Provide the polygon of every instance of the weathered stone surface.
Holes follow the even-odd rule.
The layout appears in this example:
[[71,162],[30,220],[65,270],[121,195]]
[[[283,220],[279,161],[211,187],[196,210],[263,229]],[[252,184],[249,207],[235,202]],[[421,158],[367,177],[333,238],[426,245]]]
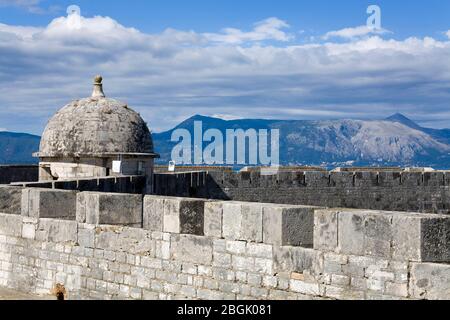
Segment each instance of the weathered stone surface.
[[421,261],[430,262],[441,262],[450,263],[450,216],[433,216],[423,215],[421,222],[422,222],[421,227]]
[[164,198],[156,196],[144,196],[143,220],[143,225],[144,229],[152,231],[163,232],[164,208]]
[[224,238],[230,240],[240,240],[241,236],[240,231],[241,233],[242,217],[242,208],[241,203],[237,202],[224,202],[223,205],[223,213],[222,230]]
[[223,237],[229,240],[245,240],[253,242],[262,242],[262,232],[263,228],[262,225],[263,205],[258,203],[230,202],[223,202]]
[[202,237],[190,235],[172,235],[171,240],[171,246],[172,258],[176,259],[180,261],[195,263],[206,265],[211,264],[213,256],[213,243],[212,239],[206,237]]
[[240,233],[243,238],[239,240],[246,240],[252,242],[258,242],[258,243],[263,241],[263,227],[262,222],[263,210],[261,204],[253,203],[247,203],[242,205],[241,210],[242,210],[241,231]]
[[[385,258],[398,260],[424,262],[450,262],[450,251],[449,246],[450,240],[450,216],[442,215],[431,215],[415,213],[372,211],[341,209],[343,210],[321,210],[316,213],[315,234],[316,243],[315,248],[320,250],[333,251],[344,254]],[[331,236],[333,241],[325,242],[321,235]],[[337,230],[337,247],[334,239]],[[324,228],[331,231],[326,234]]]
[[412,263],[411,268],[411,275],[409,287],[410,287],[410,294],[413,298],[420,299],[443,300],[450,300],[450,265],[425,263]]
[[163,232],[174,233],[198,235],[204,235],[204,210],[205,200],[182,198],[172,198],[166,197],[164,201]]
[[24,189],[22,193],[22,215],[26,217],[43,218],[57,219],[72,220],[76,220],[76,213],[77,191],[30,188],[31,189]]
[[152,233],[146,230],[129,227],[124,227],[117,230],[111,229],[110,231],[118,234],[116,245],[113,250],[119,249],[121,251],[132,254],[139,254],[144,256],[149,255],[154,255],[162,257],[167,259],[170,255],[169,251],[170,241],[160,241],[156,242],[152,240],[151,234]]
[[22,228],[23,220],[22,216],[18,215],[13,215],[0,213],[0,235],[9,236],[13,236],[20,237],[22,234]]
[[[255,170],[250,173],[225,172],[213,170],[207,173],[206,185],[192,186],[190,179],[172,179],[162,176],[162,183],[156,186],[157,192],[173,196],[189,194],[189,188],[193,188],[196,195],[203,198],[239,201],[253,201],[263,203],[282,203],[296,205],[309,205],[333,208],[357,208],[371,210],[382,210],[433,213],[450,213],[450,208],[446,194],[446,189],[450,184],[450,174],[441,172],[425,173],[402,172],[398,170],[384,171],[369,170],[359,171],[344,174],[332,172],[284,172],[278,175],[268,175]],[[166,184],[177,185],[167,192]]]
[[364,234],[363,251],[364,255],[374,256],[386,258],[391,258],[391,248],[393,232],[391,223],[392,215],[382,214],[372,214],[368,213],[364,215]]
[[6,186],[1,185],[0,188],[0,213],[21,214],[21,206],[22,192],[22,188],[18,187]]
[[421,220],[420,216],[414,217],[410,215],[403,215],[399,214],[394,216],[393,217],[392,224],[395,231],[393,234],[392,257],[397,260],[401,260],[408,258],[414,261],[420,261],[421,257]]
[[149,129],[139,114],[128,107],[123,103],[116,100],[102,97],[90,98],[73,101],[59,111],[50,119],[42,136],[39,153],[41,157],[95,156],[101,154],[108,154],[120,152],[139,153],[153,153],[153,145]]
[[319,252],[315,250],[305,248],[297,247],[293,247],[287,246],[283,247],[273,246],[274,254],[274,268],[276,272],[290,272],[303,273],[306,271],[313,273],[321,270],[322,260]]
[[82,222],[86,221],[86,223],[98,225],[109,225],[142,226],[142,195],[110,193],[101,193],[85,192],[83,193],[79,194],[77,204],[77,221]]
[[95,246],[95,235],[96,231],[94,226],[92,225],[87,225],[79,224],[78,233],[78,244],[83,247],[90,248],[94,248]]
[[338,252],[348,254],[363,255],[364,251],[364,214],[360,212],[356,211],[342,213],[342,211],[337,213],[338,217]]
[[[443,299],[449,296],[447,259],[448,253],[448,223],[450,216],[403,213],[344,209],[318,210],[314,216],[315,223],[314,232],[315,249],[296,247],[289,245],[258,243],[258,229],[264,240],[264,211],[258,209],[265,204],[225,202],[223,203],[234,206],[226,226],[220,227],[222,212],[216,207],[209,221],[211,235],[203,236],[162,233],[164,216],[158,215],[153,230],[115,225],[100,225],[50,219],[41,219],[10,214],[0,214],[0,285],[40,292],[49,292],[56,283],[64,284],[72,298],[121,299],[140,299],[144,298],[167,299],[183,298],[206,299],[213,298],[264,299],[268,298],[301,299],[329,298],[334,299]],[[85,193],[79,196],[80,213],[77,217],[81,222],[91,218],[89,211],[92,207],[99,212],[104,209],[99,198],[91,197],[92,205],[87,202]],[[228,229],[230,240],[220,239],[222,230]],[[291,205],[268,205],[285,209],[298,208]],[[436,264],[414,262],[424,260],[443,262]],[[349,183],[344,176],[343,180],[333,180],[333,183]],[[351,243],[352,237],[363,243]],[[295,230],[289,237],[299,236]],[[254,228],[245,231],[242,226]],[[283,227],[283,220],[277,222]],[[270,229],[275,223],[268,223]],[[108,206],[106,211],[114,209]]]
[[38,219],[34,218],[23,217],[22,234],[22,238],[34,240],[36,236],[36,232],[39,221]]
[[223,209],[223,202],[213,201],[209,201],[205,203],[204,212],[204,230],[205,236],[215,237],[220,238],[222,237],[222,231]]
[[38,226],[36,233],[36,240],[49,242],[60,243],[69,242],[76,243],[78,238],[78,223],[75,221],[68,221],[49,219],[44,219],[40,218]]
[[316,296],[320,295],[320,288],[318,284],[316,283],[310,283],[302,281],[296,280],[290,280],[290,288],[292,291],[312,296]]
[[265,243],[284,246],[285,245],[309,247],[313,247],[314,217],[314,207],[292,206],[270,205],[265,205],[263,218],[264,242]]
[[323,209],[319,210],[315,210],[314,215],[314,239],[313,243],[314,249],[326,251],[334,251],[338,245],[338,211],[334,210],[326,210]]

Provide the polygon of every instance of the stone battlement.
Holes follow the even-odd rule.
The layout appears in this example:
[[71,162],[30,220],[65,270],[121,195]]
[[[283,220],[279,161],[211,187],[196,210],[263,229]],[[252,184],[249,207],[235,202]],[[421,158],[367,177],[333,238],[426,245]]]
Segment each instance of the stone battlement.
[[282,170],[275,174],[268,171],[251,170],[247,172],[237,172],[213,169],[209,171],[182,171],[171,173],[156,173],[150,182],[145,176],[103,177],[62,181],[13,183],[17,186],[60,189],[67,190],[133,193],[141,193],[210,199],[319,206],[379,210],[450,214],[450,171],[413,171],[396,170],[388,171],[384,168],[368,170],[364,168],[346,168],[342,172]]
[[155,193],[160,195],[179,196],[191,196],[214,199],[260,202],[337,207],[380,210],[422,212],[426,213],[439,213],[446,214],[450,213],[450,172],[445,171],[425,172],[385,171],[328,172],[324,171],[288,172],[283,171],[276,174],[266,174],[259,172],[220,172],[213,171],[201,173],[155,174]]
[[70,299],[169,299],[173,298],[216,299],[450,299],[450,248],[449,244],[450,216],[446,215],[352,209],[332,209],[314,206],[211,200],[148,195],[89,192],[19,187],[3,187],[1,191],[0,226],[0,286],[32,293],[47,294],[57,285],[63,285]]

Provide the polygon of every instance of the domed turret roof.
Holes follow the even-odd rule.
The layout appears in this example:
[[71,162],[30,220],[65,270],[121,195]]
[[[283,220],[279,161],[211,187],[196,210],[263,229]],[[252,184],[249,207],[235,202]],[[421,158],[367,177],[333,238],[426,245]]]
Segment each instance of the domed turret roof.
[[105,97],[102,86],[102,78],[98,75],[95,80],[93,93],[91,97],[71,102],[60,110],[50,119],[42,137],[38,157],[100,157],[131,154],[143,156],[158,156],[153,151],[153,144],[150,131],[140,115],[128,107],[125,103]]

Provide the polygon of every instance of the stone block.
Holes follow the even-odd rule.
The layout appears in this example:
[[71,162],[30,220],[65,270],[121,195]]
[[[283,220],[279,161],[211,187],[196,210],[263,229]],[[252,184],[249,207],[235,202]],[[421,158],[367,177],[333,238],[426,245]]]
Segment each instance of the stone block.
[[418,263],[411,263],[411,274],[409,286],[409,293],[412,298],[418,299],[441,300],[450,300],[450,265],[446,264]]
[[144,196],[143,219],[143,228],[147,230],[152,231],[163,232],[164,207],[164,197],[154,196]]
[[328,210],[323,209],[319,210],[315,210],[314,215],[314,234],[313,245],[314,249],[325,251],[334,251],[338,244],[338,211],[334,210]]
[[23,217],[19,215],[15,215],[0,213],[0,235],[5,236],[21,237],[22,233]]
[[241,203],[237,202],[224,202],[223,205],[223,219],[222,223],[223,223],[222,227],[223,237],[229,240],[241,240],[241,235],[240,235],[242,220],[242,207]]
[[290,280],[290,289],[291,291],[303,294],[310,296],[319,296],[321,291],[320,290],[319,284],[315,283],[310,283],[302,281],[296,280]]
[[[336,211],[338,223],[338,245],[335,251],[339,253],[345,254],[392,259],[399,261],[432,262],[450,262],[450,216],[445,215],[398,212],[351,210]],[[331,244],[317,245],[316,250],[325,247],[329,250],[333,247]],[[321,225],[316,223],[315,231],[320,237]]]
[[378,180],[378,173],[376,172],[355,172],[354,186],[357,188],[365,188],[375,186],[377,186]]
[[248,243],[246,247],[246,254],[253,257],[260,258],[272,259],[273,257],[273,246],[265,244]]
[[321,188],[325,188],[329,187],[330,174],[328,172],[314,171],[306,171],[305,174],[305,178],[306,186],[308,187]]
[[363,245],[364,251],[364,255],[380,257],[387,258],[391,258],[391,245],[392,241],[393,229],[391,223],[392,216],[386,214],[366,214],[364,218],[364,240]]
[[450,263],[450,216],[446,215],[431,215],[421,214],[421,261],[426,262],[437,262]]
[[337,212],[338,218],[338,252],[346,254],[364,255],[364,214],[358,211],[351,211],[347,212]]
[[287,245],[292,246],[313,247],[314,213],[315,207],[294,206],[276,205],[264,205],[263,222],[263,239],[264,243],[283,246]]
[[36,232],[36,240],[45,242],[64,243],[77,243],[78,237],[78,223],[75,221],[69,221],[49,219],[45,219],[41,218],[39,221]]
[[75,220],[76,216],[76,205],[77,191],[31,188],[29,189],[23,189],[21,201],[22,205],[21,211],[22,215],[26,217],[71,220]]
[[[379,216],[385,221],[378,225],[378,230],[373,231],[384,235],[384,238],[377,241],[383,247],[384,257],[391,257],[395,260],[405,261],[428,262],[450,262],[450,216],[444,215],[437,215],[414,213],[409,213],[394,212],[390,213],[379,213]],[[387,255],[388,250],[391,252],[392,256]],[[370,253],[366,250],[366,254],[371,255]],[[390,228],[388,225],[390,220]]]
[[210,238],[191,235],[182,235],[174,234],[171,238],[171,254],[173,259],[180,261],[193,263],[203,265],[211,265],[213,257],[213,240]]
[[263,238],[262,233],[263,228],[262,223],[263,205],[259,203],[229,202],[223,202],[223,237],[228,240],[240,240],[254,242],[262,242]]
[[182,198],[172,198],[166,197],[164,201],[163,231],[169,233],[189,234],[196,235],[204,235],[204,210],[205,200]]
[[95,231],[95,249],[110,250],[117,250],[118,247],[119,249],[119,236],[118,232],[120,232],[120,230],[115,229],[120,227],[98,227]]
[[76,203],[76,221],[80,223],[85,223],[86,221],[86,204],[85,193],[83,192],[77,194]]
[[323,259],[319,251],[316,250],[298,247],[289,247],[291,246],[280,247],[274,246],[273,251],[274,249],[273,261],[274,259],[274,268],[277,273],[288,272],[288,273],[292,272],[303,273],[307,271],[312,274],[320,273],[322,269]]
[[222,244],[221,242],[216,240],[215,242],[214,240],[214,251],[219,252],[225,252],[225,251],[235,255],[245,255],[246,249],[246,242],[242,241],[225,241],[225,250],[220,250],[223,249]]
[[406,256],[416,261],[420,261],[421,252],[421,248],[420,244],[421,240],[421,221],[420,217],[412,217],[409,215],[395,215],[392,221],[393,227],[395,231],[393,235],[392,258],[398,260],[403,260]]
[[154,253],[164,257],[169,255],[168,248],[171,242],[165,241],[152,241],[150,232],[146,230],[140,228],[124,227],[119,228],[121,229],[114,228],[110,230],[118,234],[116,246],[112,249],[122,251],[130,254],[147,255]]
[[405,187],[414,188],[416,188],[423,185],[423,173],[421,172],[404,172],[401,174],[402,180],[400,181],[402,181],[401,185]]
[[88,248],[94,248],[95,246],[95,227],[91,225],[84,225],[80,224],[79,226],[78,233],[78,244],[83,247]]
[[339,188],[344,189],[349,189],[353,187],[354,181],[354,173],[352,172],[331,172],[330,175],[330,186]]
[[36,231],[38,223],[38,219],[34,218],[28,218],[24,217],[23,219],[22,232],[22,238],[33,240],[35,239],[36,235]]
[[205,236],[215,237],[218,238],[222,238],[222,230],[223,208],[223,202],[211,201],[205,202],[204,213],[204,232]]
[[5,186],[0,186],[0,213],[4,213],[20,215],[21,213],[21,206],[22,192],[23,188],[19,187]]
[[142,195],[110,193],[104,193],[84,192],[79,194],[78,193],[77,206],[77,221],[97,225],[122,225],[136,227],[142,227]]

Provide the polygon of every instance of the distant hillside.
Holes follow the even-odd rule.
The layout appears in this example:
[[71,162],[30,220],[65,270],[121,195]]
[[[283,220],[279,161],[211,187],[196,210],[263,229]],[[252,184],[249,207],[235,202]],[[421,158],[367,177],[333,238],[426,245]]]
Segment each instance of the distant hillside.
[[40,137],[33,135],[21,133],[0,132],[0,164],[34,164],[38,162],[37,159],[32,157],[32,153],[37,152],[39,149]]
[[439,130],[423,128],[400,113],[381,121],[344,120],[326,121],[278,120],[266,120],[248,119],[227,121],[198,115],[186,120],[172,130],[153,135],[156,151],[162,155],[158,163],[167,164],[171,157],[171,150],[177,144],[170,141],[172,133],[175,129],[187,129],[193,136],[193,125],[195,121],[202,121],[204,130],[211,128],[219,129],[225,136],[226,129],[280,129],[280,160],[283,165],[320,165],[330,167],[346,165],[373,166],[431,166],[437,168],[450,168],[450,130]]
[[[202,121],[204,131],[213,128],[218,129],[225,135],[226,129],[280,129],[280,160],[282,165],[310,165],[331,167],[352,165],[357,166],[424,166],[442,169],[450,167],[450,129],[439,130],[435,129],[423,128],[403,115],[397,114],[381,121],[343,120],[323,121],[247,119],[226,121],[221,119],[197,115],[184,121],[174,128],[165,132],[152,134],[156,152],[161,154],[160,164],[167,164],[171,159],[171,152],[176,143],[170,141],[172,132],[177,129],[186,129],[193,135],[194,121]],[[32,157],[32,153],[38,151],[40,137],[21,133],[0,132],[0,164],[35,164],[38,160]]]

